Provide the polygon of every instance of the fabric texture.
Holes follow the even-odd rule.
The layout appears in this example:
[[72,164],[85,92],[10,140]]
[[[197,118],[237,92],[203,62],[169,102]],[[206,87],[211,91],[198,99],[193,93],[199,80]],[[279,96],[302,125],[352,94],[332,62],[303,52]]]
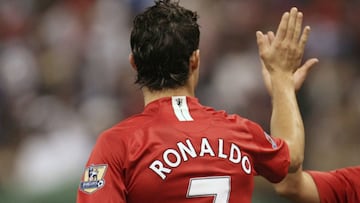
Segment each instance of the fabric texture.
[[254,183],[253,176],[260,175],[272,182],[279,182],[286,176],[290,161],[288,147],[284,141],[267,135],[261,127],[253,122],[236,115],[229,115],[222,111],[218,111],[200,104],[196,98],[188,97],[167,97],[152,102],[147,105],[142,113],[129,118],[114,126],[100,135],[87,163],[81,182],[78,193],[77,203],[124,203],[141,203],[148,202],[158,203],[162,202],[173,203],[185,202],[192,203],[204,203],[251,202]]

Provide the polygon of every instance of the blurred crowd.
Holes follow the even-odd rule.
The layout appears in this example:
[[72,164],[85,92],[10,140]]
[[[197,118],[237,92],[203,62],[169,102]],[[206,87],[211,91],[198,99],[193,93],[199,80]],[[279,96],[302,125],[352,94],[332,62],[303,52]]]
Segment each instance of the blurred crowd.
[[[141,91],[134,85],[135,75],[128,62],[130,32],[134,15],[153,4],[151,0],[3,0],[0,4],[0,190],[11,185],[25,191],[40,193],[53,189],[67,181],[79,180],[88,156],[100,132],[131,115],[142,111],[143,105]],[[334,0],[330,3],[325,0],[181,0],[179,4],[199,12],[201,29],[201,79],[196,93],[202,103],[242,115],[259,123],[269,132],[271,104],[261,77],[261,66],[258,58],[255,31],[275,31],[282,13],[296,5],[304,14],[304,24],[310,25],[312,29],[304,58],[318,57],[320,61],[312,71],[298,95],[306,131],[306,169],[328,170],[344,166],[359,164],[360,144],[360,28],[359,22],[360,0]]]

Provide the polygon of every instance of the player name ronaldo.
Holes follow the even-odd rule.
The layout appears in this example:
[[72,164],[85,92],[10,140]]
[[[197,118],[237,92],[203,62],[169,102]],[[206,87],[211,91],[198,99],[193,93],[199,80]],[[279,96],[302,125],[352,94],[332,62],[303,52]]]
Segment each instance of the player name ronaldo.
[[[174,168],[179,167],[182,163],[187,161],[191,158],[194,159],[198,157],[210,156],[211,157],[227,160],[235,164],[240,164],[242,169],[246,174],[250,174],[252,169],[250,161],[248,156],[244,155],[242,157],[241,151],[239,146],[234,143],[224,143],[224,139],[218,139],[217,146],[212,146],[209,142],[207,138],[202,138],[199,146],[194,145],[190,139],[185,140],[185,143],[181,142],[176,143],[176,148],[169,148],[163,151],[162,155],[163,161],[159,160],[155,160],[150,164],[149,168],[165,181],[167,175],[171,173]],[[229,145],[228,150],[224,152],[224,146],[225,144]]]

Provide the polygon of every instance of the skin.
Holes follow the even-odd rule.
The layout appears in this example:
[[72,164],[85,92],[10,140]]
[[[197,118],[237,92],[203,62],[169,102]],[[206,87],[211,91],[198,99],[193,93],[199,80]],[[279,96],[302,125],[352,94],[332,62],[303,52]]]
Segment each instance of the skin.
[[[273,110],[272,109],[271,128],[271,133],[284,139],[289,146],[290,152],[290,161],[289,172],[296,172],[300,168],[304,155],[304,129],[295,94],[295,86],[292,76],[299,66],[309,32],[309,28],[305,29],[299,41],[301,29],[302,14],[299,18],[297,8],[293,8],[290,12],[286,12],[283,16],[280,23],[277,34],[274,38],[271,44],[267,36],[259,31],[256,33],[260,56],[265,66],[269,73],[269,77],[271,81]],[[198,82],[200,62],[200,50],[195,50],[189,60],[190,60],[189,69],[189,78],[184,86],[174,89],[167,89],[159,91],[150,91],[147,87],[142,88],[145,105],[155,100],[165,97],[181,95],[195,97],[195,89]],[[136,66],[133,55],[129,54],[129,62],[136,71]]]
[[[147,88],[143,86],[142,91],[144,98],[144,102],[145,106],[149,103],[155,100],[159,99],[163,97],[180,96],[188,96],[195,97],[195,91],[199,78],[200,56],[200,50],[198,49],[193,52],[189,60],[190,60],[189,67],[190,71],[189,72],[189,78],[185,85],[181,87],[174,89],[167,89],[159,91],[151,91]],[[129,60],[132,67],[132,68],[136,70],[136,67],[134,59],[133,54],[129,54]]]
[[[282,138],[288,144],[290,153],[290,163],[289,173],[295,173],[300,168],[304,158],[304,130],[303,123],[295,95],[296,87],[293,75],[299,69],[307,40],[310,32],[310,27],[306,26],[302,33],[302,26],[303,14],[294,7],[289,12],[285,12],[282,17],[278,27],[276,36],[270,34],[266,35],[259,31],[256,34],[260,57],[263,63],[264,68],[267,72],[269,87],[271,90],[270,94],[272,98],[272,103],[273,107],[271,119],[271,135]],[[302,65],[307,67],[309,63]]]
[[[312,178],[308,173],[304,172],[302,166],[294,173],[289,173],[283,181],[277,184],[274,184],[274,187],[277,193],[295,202],[320,203],[319,195],[317,191],[315,183]],[[299,90],[305,80],[308,73],[315,64],[318,63],[318,59],[314,58],[311,58],[298,68],[294,69],[293,73],[286,77],[290,77],[293,83],[295,90]],[[274,94],[273,91],[273,79],[270,73],[272,71],[271,67],[267,67],[266,63],[262,61],[262,72],[265,85],[270,95]],[[265,35],[261,35],[262,38],[268,46],[272,46],[276,38],[273,32],[269,32]],[[299,42],[301,49],[306,43],[307,37],[310,30],[308,27],[305,27],[303,34]],[[302,20],[302,13],[297,13],[298,26],[301,26]],[[295,15],[295,12],[293,8],[289,14]],[[297,38],[298,33],[293,35]],[[296,148],[296,145],[292,146]],[[301,152],[304,149],[300,149]],[[277,136],[282,138],[282,136]],[[302,57],[301,55],[300,61]]]

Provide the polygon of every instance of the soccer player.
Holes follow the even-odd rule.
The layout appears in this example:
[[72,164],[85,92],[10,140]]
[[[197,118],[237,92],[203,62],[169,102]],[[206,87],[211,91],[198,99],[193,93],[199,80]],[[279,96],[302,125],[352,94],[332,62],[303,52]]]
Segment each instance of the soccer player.
[[[301,35],[301,25],[302,17],[296,8],[284,14],[279,25],[278,32],[272,45],[262,43],[263,34],[258,32],[259,51],[271,77],[273,110],[271,121],[271,134],[278,134],[284,139],[272,138],[256,123],[236,115],[230,115],[223,111],[217,111],[212,108],[201,105],[195,95],[195,90],[199,75],[200,60],[199,41],[200,33],[196,13],[186,9],[168,0],[158,0],[154,5],[135,17],[130,41],[132,52],[129,57],[130,63],[137,72],[136,83],[140,85],[144,96],[145,107],[142,113],[130,117],[102,133],[98,139],[87,163],[78,191],[77,203],[142,203],[146,202],[163,203],[176,203],[181,202],[206,203],[251,202],[255,175],[261,175],[271,182],[276,183],[282,180],[288,172],[298,171],[303,159],[304,135],[303,125],[296,100],[294,83],[291,76],[300,64],[309,31],[307,27]],[[92,178],[95,170],[97,178]],[[219,99],[214,94],[214,99]]]
[[[279,183],[274,185],[277,193],[295,202],[306,203],[360,203],[360,166],[354,166],[352,167],[348,167],[326,172],[316,171],[311,170],[303,171],[302,166],[294,173],[290,173]],[[309,71],[318,60],[316,59],[310,59],[293,74],[293,78],[296,90],[300,89]],[[270,75],[264,63],[263,64],[262,72],[265,83],[270,95],[272,94],[272,88]],[[273,43],[275,37],[273,32],[268,32],[267,34],[262,36],[264,41],[269,44]]]

